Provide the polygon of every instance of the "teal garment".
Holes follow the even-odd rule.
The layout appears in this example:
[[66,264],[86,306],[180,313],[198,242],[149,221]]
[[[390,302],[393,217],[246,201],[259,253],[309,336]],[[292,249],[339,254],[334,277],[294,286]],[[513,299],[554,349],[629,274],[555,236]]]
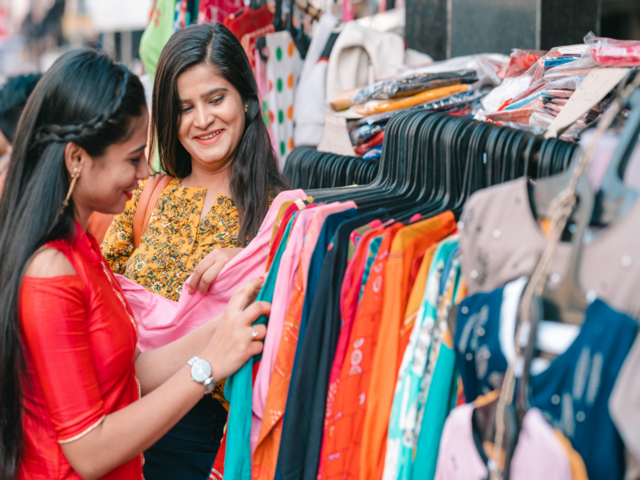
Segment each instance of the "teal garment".
[[423,298],[398,374],[389,423],[383,480],[399,479],[410,480],[413,461],[413,452],[418,440],[422,408],[426,402],[442,336],[442,325],[446,326],[446,318],[441,318],[441,305],[443,294],[451,285],[450,281],[442,281],[450,276],[445,267],[451,267],[451,257],[458,249],[458,236],[443,240],[437,247],[430,266]]
[[[261,355],[256,355],[243,365],[235,374],[228,378],[225,388],[225,396],[230,406],[227,427],[226,449],[224,466],[225,478],[240,480],[251,480],[251,461],[250,440],[252,416],[252,378],[254,363],[260,360]],[[291,229],[298,212],[294,212],[287,225],[262,288],[257,297],[256,301],[272,302],[274,293],[279,265],[287,244]],[[269,324],[267,315],[261,315],[252,325]]]
[[379,235],[373,238],[369,244],[361,285],[359,296],[359,302],[363,295],[364,291],[370,272],[372,266],[374,262],[376,257],[385,234],[384,232]]
[[[449,413],[455,406],[457,390],[456,354],[451,335],[447,335],[447,341],[442,340],[440,346],[426,401],[423,409],[419,416],[418,442],[415,448],[410,478],[412,480],[434,479],[436,470],[440,441],[445,421]],[[453,278],[454,284],[453,300],[456,298],[461,276],[460,257],[457,252],[452,264],[450,279]],[[448,330],[446,320],[450,306],[444,314],[444,332]]]
[[455,406],[455,401],[457,390],[457,381],[455,358],[455,351],[449,345],[442,343],[431,383],[430,389],[421,423],[415,455],[411,469],[410,480],[431,480],[435,477],[440,441],[445,421],[449,413]]

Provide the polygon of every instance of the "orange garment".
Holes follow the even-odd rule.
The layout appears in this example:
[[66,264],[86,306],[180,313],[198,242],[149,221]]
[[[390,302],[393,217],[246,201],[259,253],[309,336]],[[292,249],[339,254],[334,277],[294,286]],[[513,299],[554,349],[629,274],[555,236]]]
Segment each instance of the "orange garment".
[[[351,332],[357,311],[360,289],[361,291],[361,281],[356,281],[359,272],[367,258],[368,249],[372,239],[383,234],[385,227],[379,227],[368,232],[360,239],[354,255],[354,267],[352,280],[350,288],[346,295],[345,308],[341,313],[342,317],[342,325],[340,334],[339,345],[342,341],[342,336],[345,335],[349,340],[351,337]],[[335,399],[335,394],[340,383],[340,378],[344,362],[348,358],[347,354],[347,350],[343,350],[343,355],[339,357],[340,346],[337,348],[332,367],[327,396],[324,427],[323,441],[318,471],[318,478],[323,478],[325,444],[327,436],[327,429],[330,419],[333,415],[333,407]]]
[[381,316],[382,310],[384,272],[392,242],[398,231],[404,227],[398,223],[386,229],[375,260],[372,266],[354,322],[333,405],[333,415],[327,419],[324,449],[322,453],[323,469],[323,479],[358,479],[360,464],[360,449],[362,428],[366,407],[367,396],[377,338],[377,331]]
[[289,388],[298,340],[298,336],[305,296],[303,267],[299,266],[292,297],[286,314],[282,336],[265,404],[264,415],[258,440],[252,460],[252,479],[257,480],[274,480],[283,426],[283,414],[286,406]]
[[418,105],[451,95],[469,90],[470,86],[466,84],[456,84],[448,86],[441,87],[425,91],[411,97],[391,100],[376,100],[354,107],[356,113],[366,116],[374,114],[403,109]]
[[403,322],[400,331],[398,366],[401,363],[403,354],[408,345],[418,311],[421,305],[425,292],[429,271],[434,254],[437,248],[438,244],[434,244],[428,248],[423,257],[408,301]]
[[383,470],[388,424],[400,361],[404,352],[400,352],[400,333],[409,295],[408,288],[411,264],[414,257],[455,230],[456,224],[453,212],[447,211],[435,217],[412,224],[400,230],[393,241],[385,273],[383,299],[383,307],[377,345],[373,362],[373,371],[368,395],[360,456],[360,480],[376,479],[376,473]]

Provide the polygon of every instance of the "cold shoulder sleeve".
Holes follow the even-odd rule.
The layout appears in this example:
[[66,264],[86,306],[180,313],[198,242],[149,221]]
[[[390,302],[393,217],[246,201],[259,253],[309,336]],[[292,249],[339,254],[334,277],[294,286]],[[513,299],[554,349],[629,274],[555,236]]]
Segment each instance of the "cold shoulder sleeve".
[[50,417],[59,443],[66,443],[81,437],[97,426],[105,416],[102,399],[89,341],[90,326],[85,286],[78,276],[60,276],[49,278],[24,277],[20,299],[20,318],[25,352],[32,360],[29,382],[39,382]]
[[124,212],[115,217],[109,229],[101,246],[101,250],[103,255],[109,264],[113,272],[122,275],[126,272],[127,263],[134,250],[133,225],[138,203],[146,181],[138,189],[134,191],[132,199],[127,204]]

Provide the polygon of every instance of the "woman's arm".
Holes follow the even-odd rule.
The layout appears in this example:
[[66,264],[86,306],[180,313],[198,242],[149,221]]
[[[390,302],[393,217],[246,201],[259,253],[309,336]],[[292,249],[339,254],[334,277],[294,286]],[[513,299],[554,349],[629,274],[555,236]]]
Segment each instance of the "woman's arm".
[[[65,290],[64,282],[40,278],[30,279],[26,302],[37,300],[39,304],[48,303],[47,309],[25,314],[22,320],[27,347],[33,352],[37,375],[43,383],[45,401],[50,411],[64,454],[75,471],[84,479],[97,479],[146,450],[183,417],[204,395],[205,387],[191,379],[190,367],[184,364],[167,380],[140,400],[105,416],[96,376],[92,364],[82,284],[74,280],[75,272],[62,253],[46,248],[29,266],[26,273],[27,277],[47,277],[72,276],[66,283],[73,285]],[[197,355],[211,363],[214,380],[219,381],[231,375],[251,357],[262,350],[261,340],[266,334],[266,327],[255,326],[255,338],[251,325],[260,315],[269,313],[270,305],[263,302],[253,302],[264,281],[257,279],[247,283],[234,294],[225,311],[218,320],[215,334],[207,339],[204,348]],[[174,363],[178,361],[185,344],[176,348]],[[153,370],[153,365],[149,363],[148,369]]]
[[157,388],[168,380],[186,364],[192,357],[205,349],[216,331],[222,316],[218,316],[204,324],[178,340],[159,348],[139,353],[136,358],[136,375],[141,387],[142,395],[146,395]]

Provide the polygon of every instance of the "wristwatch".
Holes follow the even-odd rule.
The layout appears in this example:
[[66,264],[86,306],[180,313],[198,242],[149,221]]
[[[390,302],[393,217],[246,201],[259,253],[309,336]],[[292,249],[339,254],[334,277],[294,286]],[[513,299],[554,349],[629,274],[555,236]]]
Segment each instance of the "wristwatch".
[[206,394],[211,393],[215,387],[215,381],[212,375],[212,368],[209,362],[196,356],[195,356],[187,362],[191,367],[191,375],[193,381],[203,384],[206,390]]

